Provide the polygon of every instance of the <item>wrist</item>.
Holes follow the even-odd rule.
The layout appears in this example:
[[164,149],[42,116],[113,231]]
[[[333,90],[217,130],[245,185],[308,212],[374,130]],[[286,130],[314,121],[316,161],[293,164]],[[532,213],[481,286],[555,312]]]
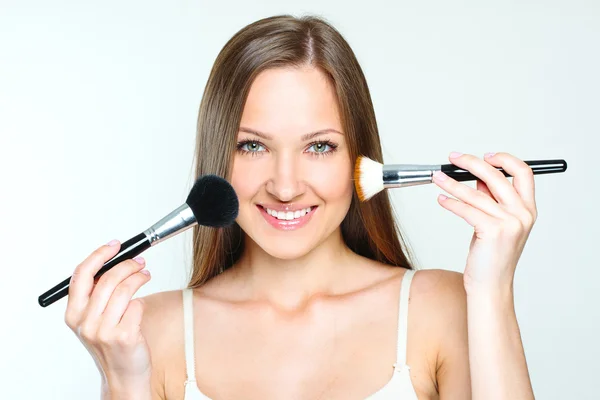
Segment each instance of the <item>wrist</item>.
[[470,287],[466,292],[467,305],[470,313],[480,314],[483,313],[490,317],[499,313],[503,315],[514,311],[514,294],[511,286],[509,287],[487,287]]
[[467,297],[488,298],[502,300],[500,299],[514,298],[513,284],[513,279],[499,280],[488,283],[483,283],[472,280],[465,276],[464,279],[464,287]]
[[134,381],[125,382],[117,379],[107,380],[103,380],[101,386],[102,400],[126,400],[151,399],[151,386],[150,379],[142,379]]

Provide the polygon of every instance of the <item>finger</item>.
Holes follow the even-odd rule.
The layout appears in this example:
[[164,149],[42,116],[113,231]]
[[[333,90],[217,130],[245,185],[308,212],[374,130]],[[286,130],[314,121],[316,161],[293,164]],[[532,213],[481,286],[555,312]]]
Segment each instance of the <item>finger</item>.
[[451,198],[442,194],[438,196],[438,201],[441,206],[462,218],[470,225],[475,228],[484,224],[491,222],[491,220],[495,218],[474,207],[459,200]]
[[86,314],[90,318],[99,318],[104,311],[113,293],[118,285],[132,275],[144,268],[145,264],[145,260],[141,257],[137,257],[134,259],[121,262],[105,273],[98,282],[90,298]]
[[509,175],[513,177],[513,181],[512,185],[527,207],[532,212],[534,212],[536,207],[535,202],[535,190],[534,175],[531,167],[521,160],[511,154],[505,153],[498,153],[496,154],[485,158],[486,162],[495,167],[499,167],[506,171]]
[[457,166],[470,172],[485,183],[488,187],[498,203],[509,206],[516,206],[522,204],[522,200],[511,184],[501,172],[487,162],[472,155],[467,154],[463,154],[457,157],[449,158],[452,163]]
[[435,183],[450,194],[463,202],[468,204],[492,216],[499,218],[506,216],[506,211],[491,197],[454,179],[449,177],[441,171],[437,171],[433,176]]
[[121,326],[125,329],[126,328],[140,327],[142,322],[143,315],[144,309],[144,303],[142,299],[138,298],[129,302],[127,307],[120,321],[119,326]]
[[496,201],[486,184],[482,181],[481,180],[477,180],[476,182],[476,186],[477,190],[483,193],[491,198],[495,201]]
[[102,320],[101,325],[104,327],[114,327],[119,323],[133,296],[139,289],[142,286],[150,280],[150,275],[148,270],[144,270],[133,274],[126,279],[117,286],[111,296],[102,316]]
[[102,267],[105,263],[117,254],[120,248],[120,243],[117,241],[112,241],[107,244],[100,247],[93,252],[82,262],[76,267],[70,280],[65,318],[69,323],[78,318],[84,311],[88,304],[90,295],[94,289],[95,283],[94,276]]

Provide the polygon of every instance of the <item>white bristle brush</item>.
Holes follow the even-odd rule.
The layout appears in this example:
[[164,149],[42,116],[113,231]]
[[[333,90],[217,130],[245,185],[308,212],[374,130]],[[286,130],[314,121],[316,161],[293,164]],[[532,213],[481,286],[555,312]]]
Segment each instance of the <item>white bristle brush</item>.
[[[395,164],[385,165],[363,156],[359,156],[355,164],[354,175],[355,187],[360,200],[365,202],[384,189],[412,186],[432,183],[434,172],[440,170],[457,181],[473,181],[479,179],[466,170],[460,168],[453,164],[428,165],[416,164]],[[531,167],[534,175],[565,172],[567,168],[566,160],[559,160],[541,160],[523,161]],[[507,177],[511,176],[501,168],[495,167]]]

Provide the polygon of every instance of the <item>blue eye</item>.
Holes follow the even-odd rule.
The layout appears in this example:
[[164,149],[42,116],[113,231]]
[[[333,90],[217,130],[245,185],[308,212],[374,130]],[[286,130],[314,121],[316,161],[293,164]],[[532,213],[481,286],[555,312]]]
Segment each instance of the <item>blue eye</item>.
[[263,145],[262,145],[257,141],[245,141],[238,144],[238,150],[242,151],[243,152],[256,153],[261,152],[265,150]]
[[337,145],[327,140],[325,141],[319,141],[311,143],[309,145],[307,152],[317,156],[323,155],[327,155],[331,154],[336,151]]
[[328,143],[324,142],[318,142],[314,144],[313,144],[309,147],[315,150],[311,152],[320,153],[325,153],[331,150],[331,146]]

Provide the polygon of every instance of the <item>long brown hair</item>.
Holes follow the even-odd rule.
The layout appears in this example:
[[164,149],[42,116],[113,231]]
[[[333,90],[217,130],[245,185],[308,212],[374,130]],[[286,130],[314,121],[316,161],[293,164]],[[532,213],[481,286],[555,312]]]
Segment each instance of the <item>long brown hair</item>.
[[[261,71],[269,68],[311,66],[318,68],[328,76],[335,89],[341,115],[342,126],[346,135],[352,163],[360,154],[382,163],[382,151],[373,106],[365,77],[350,46],[338,31],[322,18],[311,16],[297,18],[287,14],[262,19],[243,28],[230,39],[218,55],[212,69],[201,101],[198,118],[195,157],[195,178],[207,174],[214,174],[229,180],[242,111],[252,82]],[[412,269],[408,248],[395,221],[388,193],[383,191],[367,202],[361,203],[355,192],[348,212],[341,225],[343,238],[348,247],[358,254],[386,264]],[[210,228],[196,225],[193,232],[193,267],[189,287],[199,286],[236,262],[243,251],[243,233],[238,224],[225,228]]]

